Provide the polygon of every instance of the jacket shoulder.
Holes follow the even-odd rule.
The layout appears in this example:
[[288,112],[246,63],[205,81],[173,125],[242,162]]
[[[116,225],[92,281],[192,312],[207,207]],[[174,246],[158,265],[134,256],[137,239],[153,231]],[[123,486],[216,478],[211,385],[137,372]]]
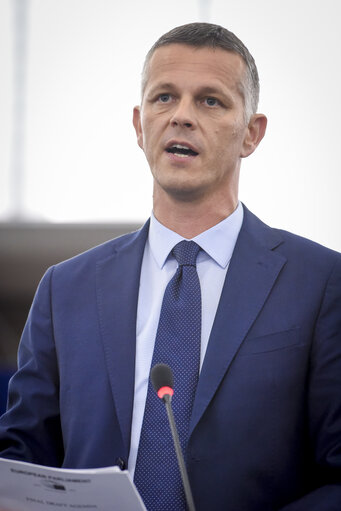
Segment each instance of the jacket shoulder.
[[142,227],[136,231],[111,239],[101,244],[87,250],[68,259],[54,265],[54,271],[62,271],[69,270],[95,264],[99,261],[112,257],[117,251],[129,249],[130,247],[134,247],[134,244],[139,243],[144,244],[147,237],[149,225],[149,220]]
[[327,267],[332,268],[336,265],[341,265],[341,254],[316,242],[304,237],[282,229],[271,227],[263,222],[244,206],[244,228],[257,242],[262,244],[271,250],[283,255],[289,261],[294,261],[299,264],[311,266],[318,268]]
[[319,266],[332,266],[341,264],[341,254],[338,252],[309,239],[281,229],[273,229],[283,240],[283,244],[279,247],[279,251],[282,251],[290,256],[301,260],[303,264],[315,263]]

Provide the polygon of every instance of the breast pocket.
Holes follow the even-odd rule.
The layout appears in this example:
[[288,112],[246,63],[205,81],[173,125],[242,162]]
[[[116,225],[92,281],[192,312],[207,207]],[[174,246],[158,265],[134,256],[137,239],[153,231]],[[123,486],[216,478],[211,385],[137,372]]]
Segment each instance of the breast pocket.
[[300,328],[298,327],[297,327],[283,331],[275,332],[256,337],[246,338],[241,347],[238,355],[245,355],[269,352],[286,349],[305,344],[304,343],[300,335]]

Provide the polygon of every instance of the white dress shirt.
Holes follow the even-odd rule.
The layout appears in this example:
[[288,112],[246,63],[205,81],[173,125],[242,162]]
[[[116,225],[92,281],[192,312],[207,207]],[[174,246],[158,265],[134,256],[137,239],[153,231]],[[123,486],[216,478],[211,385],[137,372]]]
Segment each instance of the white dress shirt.
[[[128,463],[128,469],[133,479],[147,393],[150,369],[161,308],[165,288],[177,270],[177,261],[170,253],[174,246],[185,238],[161,225],[152,213],[148,238],[145,247],[141,270],[137,315],[135,377],[135,384],[130,453]],[[192,239],[202,248],[197,257],[197,269],[201,288],[202,310],[202,324],[200,368],[202,365],[229,264],[243,220],[243,209],[240,202],[235,211],[225,219]]]

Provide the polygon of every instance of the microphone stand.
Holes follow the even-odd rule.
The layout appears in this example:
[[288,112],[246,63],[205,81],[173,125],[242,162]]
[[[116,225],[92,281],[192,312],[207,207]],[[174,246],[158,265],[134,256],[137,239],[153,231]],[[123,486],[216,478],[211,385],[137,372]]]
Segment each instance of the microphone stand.
[[165,394],[162,398],[165,404],[169,421],[171,432],[173,439],[174,444],[179,467],[183,484],[187,504],[189,511],[195,511],[195,507],[191,490],[187,472],[181,448],[179,438],[176,427],[173,413],[171,403],[171,394]]

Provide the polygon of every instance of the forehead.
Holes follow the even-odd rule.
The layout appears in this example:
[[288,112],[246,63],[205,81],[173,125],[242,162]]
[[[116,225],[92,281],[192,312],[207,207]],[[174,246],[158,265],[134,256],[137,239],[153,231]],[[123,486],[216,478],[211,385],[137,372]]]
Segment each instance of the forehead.
[[170,44],[156,49],[151,58],[147,69],[146,82],[146,88],[155,85],[156,82],[173,82],[175,77],[185,82],[194,83],[212,81],[232,89],[240,90],[240,86],[243,81],[246,67],[244,61],[240,55],[220,48],[194,47],[181,44]]

